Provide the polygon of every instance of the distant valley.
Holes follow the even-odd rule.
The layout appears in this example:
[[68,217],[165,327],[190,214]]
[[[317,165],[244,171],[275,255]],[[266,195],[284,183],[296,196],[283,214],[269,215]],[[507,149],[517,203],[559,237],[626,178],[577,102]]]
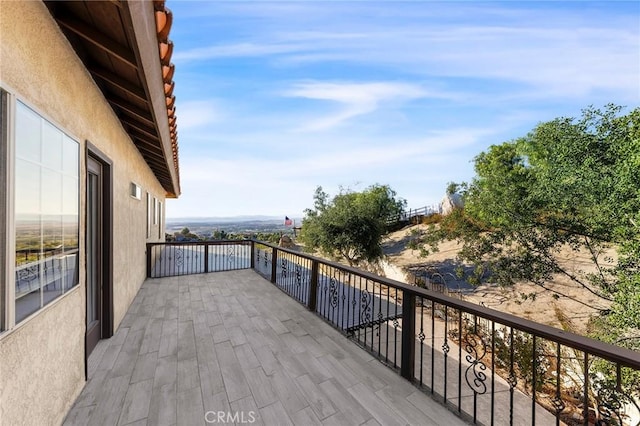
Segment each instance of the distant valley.
[[[190,232],[205,238],[209,237],[216,231],[224,231],[229,234],[233,234],[252,233],[250,234],[277,232],[292,233],[292,226],[284,226],[284,217],[280,218],[265,216],[239,216],[241,217],[227,218],[179,218],[167,219],[166,226],[166,233],[171,234],[182,231],[186,227]],[[301,224],[302,220],[296,217],[295,221],[296,227]]]

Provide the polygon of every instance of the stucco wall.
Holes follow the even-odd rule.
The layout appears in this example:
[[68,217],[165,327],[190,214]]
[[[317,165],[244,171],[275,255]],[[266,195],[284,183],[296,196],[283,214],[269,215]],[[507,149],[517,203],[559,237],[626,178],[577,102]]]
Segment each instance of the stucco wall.
[[[86,165],[84,155],[87,139],[113,162],[113,215],[114,325],[116,330],[146,275],[145,246],[146,241],[158,241],[158,227],[154,228],[151,238],[147,240],[147,216],[146,193],[150,193],[165,205],[164,191],[125,132],[108,104],[43,4],[35,1],[0,2],[0,86],[27,104],[79,142],[81,163],[80,174],[80,286],[14,329],[0,333],[0,424],[59,424],[84,384],[85,282],[84,230],[85,220]],[[142,187],[142,200],[137,200],[128,195],[131,181]]]

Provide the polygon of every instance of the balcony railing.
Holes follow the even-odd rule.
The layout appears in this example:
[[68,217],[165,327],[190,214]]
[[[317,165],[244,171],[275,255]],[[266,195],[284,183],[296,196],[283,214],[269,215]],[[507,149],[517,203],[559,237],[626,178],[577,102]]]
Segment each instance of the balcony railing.
[[438,213],[441,213],[442,207],[440,204],[432,204],[434,205],[425,206],[420,208],[405,210],[396,215],[387,218],[387,225],[392,226],[401,223],[413,222],[418,223],[423,217]]
[[635,352],[453,298],[422,288],[409,285],[315,257],[256,241],[226,241],[222,242],[147,244],[148,277],[156,277],[251,268],[329,323],[404,377],[464,418],[478,424],[553,424],[640,425],[640,389],[635,387],[640,379],[640,354]]
[[234,240],[228,241],[194,242],[154,243],[147,243],[147,276],[152,278],[234,270],[239,269],[247,269],[251,267],[252,245],[251,241],[245,240],[238,241]]

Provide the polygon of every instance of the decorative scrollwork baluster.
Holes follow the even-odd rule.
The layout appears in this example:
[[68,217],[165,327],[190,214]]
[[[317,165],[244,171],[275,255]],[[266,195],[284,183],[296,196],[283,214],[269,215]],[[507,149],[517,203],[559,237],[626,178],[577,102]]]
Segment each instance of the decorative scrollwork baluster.
[[377,325],[376,330],[376,336],[379,336],[380,334],[381,325],[383,321],[384,317],[380,309],[377,316],[378,327]]
[[598,392],[597,399],[598,403],[597,408],[599,416],[600,417],[596,423],[597,426],[616,426],[625,424],[622,417],[626,417],[622,411],[626,401],[627,397],[614,389],[609,389],[602,387]]
[[288,263],[286,259],[283,257],[281,258],[281,262],[282,278],[286,280],[288,272],[287,267],[288,267],[287,263]]
[[487,380],[487,376],[484,372],[487,368],[482,360],[487,355],[487,345],[481,334],[474,334],[467,332],[464,337],[465,349],[467,353],[466,360],[470,363],[465,372],[465,378],[468,385],[475,393],[480,394],[486,393],[487,389],[485,382]]
[[450,347],[448,343],[448,340],[445,335],[445,340],[442,346],[443,354],[444,352],[445,356],[449,353],[450,349]]
[[361,293],[360,319],[362,324],[368,324],[371,320],[372,316],[371,311],[371,299],[369,291],[365,288]]
[[181,248],[176,248],[174,251],[175,256],[174,259],[174,263],[176,267],[180,267],[183,265],[184,261],[184,256],[183,249]]
[[297,287],[300,288],[302,284],[302,267],[298,264],[296,264],[295,267],[295,278]]
[[228,245],[227,248],[227,259],[228,265],[232,265],[235,264],[236,250],[236,246],[234,245]]
[[337,280],[335,276],[334,276],[330,279],[329,290],[329,298],[330,306],[335,309],[337,307],[338,303],[338,291]]

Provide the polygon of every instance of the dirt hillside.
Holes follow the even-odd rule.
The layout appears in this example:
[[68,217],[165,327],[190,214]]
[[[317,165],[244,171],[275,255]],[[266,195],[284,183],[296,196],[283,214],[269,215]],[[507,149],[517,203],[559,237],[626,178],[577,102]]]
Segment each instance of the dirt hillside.
[[[549,291],[530,283],[519,283],[511,288],[501,288],[494,285],[484,284],[464,292],[463,299],[497,310],[517,315],[538,322],[582,334],[586,331],[586,326],[590,317],[597,314],[598,310],[591,307],[606,308],[606,303],[566,277],[557,275],[551,284],[559,291],[568,296],[557,298]],[[425,258],[421,258],[419,251],[413,251],[407,247],[412,229],[424,230],[428,225],[414,225],[387,235],[383,243],[383,247],[388,263],[401,268],[407,273],[405,282],[414,283],[413,276],[407,272],[419,268],[438,272],[438,277],[443,277],[448,284],[455,279],[453,271],[459,263],[456,258],[460,246],[455,242],[446,242],[441,244],[437,253],[432,254]],[[566,247],[559,254],[560,262],[568,269],[574,271],[592,272],[594,268],[590,262],[587,253],[578,252]],[[534,298],[523,299],[522,294],[535,294]],[[611,250],[607,255],[615,257],[615,251]]]

